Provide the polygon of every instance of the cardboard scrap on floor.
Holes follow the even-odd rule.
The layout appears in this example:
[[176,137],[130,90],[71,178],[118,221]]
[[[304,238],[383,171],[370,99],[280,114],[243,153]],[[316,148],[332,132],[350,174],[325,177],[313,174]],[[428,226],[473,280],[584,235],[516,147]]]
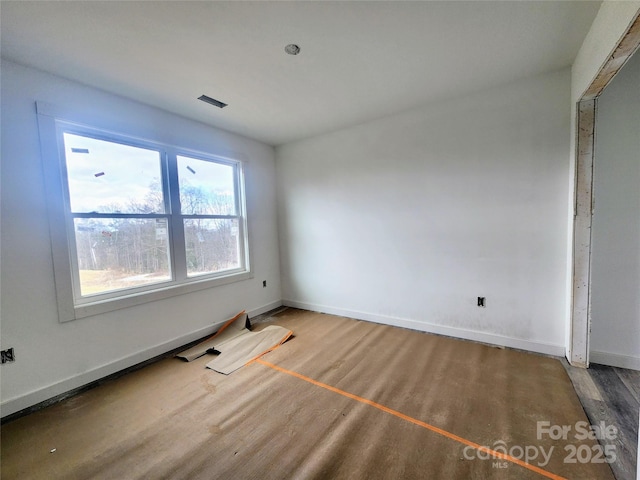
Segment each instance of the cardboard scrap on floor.
[[258,332],[252,332],[247,329],[247,314],[243,311],[225,323],[216,334],[197,345],[176,355],[179,357],[191,361],[208,353],[219,352],[218,356],[207,364],[208,368],[227,375],[238,369],[256,358],[268,352],[283,343],[292,336],[293,332],[283,327],[271,325]]
[[246,328],[247,322],[247,315],[245,311],[242,311],[228,321],[212,336],[191,348],[176,355],[178,357],[191,361],[204,355],[208,352],[215,350],[215,346],[223,343],[249,330]]
[[270,351],[284,342],[291,336],[293,332],[283,327],[271,325],[258,332],[251,332],[247,330],[244,334],[238,336],[216,347],[220,354],[206,365],[209,368],[224,374],[229,374],[243,366],[252,360]]

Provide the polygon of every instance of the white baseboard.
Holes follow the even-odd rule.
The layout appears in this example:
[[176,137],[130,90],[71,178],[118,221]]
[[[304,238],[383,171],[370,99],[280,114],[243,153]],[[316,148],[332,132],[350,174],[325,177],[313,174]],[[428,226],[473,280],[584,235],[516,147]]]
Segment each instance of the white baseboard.
[[493,334],[434,324],[369,313],[290,300],[283,300],[283,304],[287,306],[324,313],[343,316],[351,318],[400,327],[431,333],[496,345],[524,350],[532,352],[561,357],[565,357],[565,346],[525,340]]
[[282,301],[278,300],[252,310],[247,312],[247,313],[250,318],[260,315],[269,311],[275,309],[284,305]]
[[[4,417],[12,414],[86,385],[160,355],[206,336],[215,332],[225,322],[222,321],[216,324],[202,328],[166,342],[154,346],[78,375],[63,380],[21,396],[8,399],[0,405],[0,416]],[[247,312],[249,318],[262,314],[283,305],[282,301],[276,301]]]
[[593,363],[635,370],[640,370],[640,358],[638,357],[617,354],[597,351],[590,351],[589,358],[590,363]]

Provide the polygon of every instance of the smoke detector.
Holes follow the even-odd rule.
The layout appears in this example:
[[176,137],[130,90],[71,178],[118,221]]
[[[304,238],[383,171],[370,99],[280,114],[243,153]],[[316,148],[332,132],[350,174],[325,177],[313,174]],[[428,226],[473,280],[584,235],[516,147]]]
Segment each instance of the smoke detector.
[[289,44],[285,46],[285,52],[290,55],[297,55],[301,52],[299,51],[301,50],[299,46],[295,44]]

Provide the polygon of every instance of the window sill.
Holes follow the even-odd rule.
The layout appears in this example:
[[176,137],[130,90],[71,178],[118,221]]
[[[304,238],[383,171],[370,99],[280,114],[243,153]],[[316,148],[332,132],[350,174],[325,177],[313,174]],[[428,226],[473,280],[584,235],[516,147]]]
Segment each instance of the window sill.
[[244,272],[231,274],[227,276],[210,279],[199,280],[163,287],[148,291],[94,302],[75,305],[73,318],[60,318],[60,322],[65,322],[102,314],[117,310],[131,307],[194,292],[250,279],[255,278],[251,272]]

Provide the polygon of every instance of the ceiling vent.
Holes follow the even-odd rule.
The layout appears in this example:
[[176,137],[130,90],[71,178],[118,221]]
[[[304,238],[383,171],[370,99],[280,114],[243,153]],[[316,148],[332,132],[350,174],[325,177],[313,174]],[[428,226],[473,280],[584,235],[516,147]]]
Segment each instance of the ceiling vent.
[[202,101],[210,104],[220,108],[223,108],[227,106],[227,104],[215,99],[205,95],[201,95],[201,96],[197,98]]

